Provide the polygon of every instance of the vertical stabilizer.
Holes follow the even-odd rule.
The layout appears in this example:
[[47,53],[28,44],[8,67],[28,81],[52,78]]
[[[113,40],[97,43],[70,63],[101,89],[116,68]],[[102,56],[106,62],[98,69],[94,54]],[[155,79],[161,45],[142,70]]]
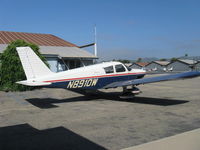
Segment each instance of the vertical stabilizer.
[[19,56],[25,73],[28,81],[28,79],[31,79],[36,78],[49,75],[54,73],[50,71],[50,70],[44,63],[34,52],[30,47],[18,47],[16,48]]

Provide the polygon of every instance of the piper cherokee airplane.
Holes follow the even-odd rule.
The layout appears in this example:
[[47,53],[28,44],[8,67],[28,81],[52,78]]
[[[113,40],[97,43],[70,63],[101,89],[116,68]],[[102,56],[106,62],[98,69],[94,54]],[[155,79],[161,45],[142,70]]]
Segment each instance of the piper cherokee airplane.
[[51,71],[34,52],[30,47],[17,47],[17,51],[21,61],[27,80],[21,81],[16,82],[16,83],[28,86],[42,86],[52,88],[64,88],[68,89],[91,90],[106,89],[110,88],[123,87],[123,91],[121,97],[126,96],[132,95],[133,96],[140,93],[140,90],[136,86],[149,83],[158,82],[177,79],[190,78],[200,76],[200,72],[196,71],[187,72],[169,75],[160,76],[156,77],[143,78],[147,72],[141,69],[132,69],[119,62],[106,62],[98,64],[91,65],[73,69],[61,72],[55,73]]

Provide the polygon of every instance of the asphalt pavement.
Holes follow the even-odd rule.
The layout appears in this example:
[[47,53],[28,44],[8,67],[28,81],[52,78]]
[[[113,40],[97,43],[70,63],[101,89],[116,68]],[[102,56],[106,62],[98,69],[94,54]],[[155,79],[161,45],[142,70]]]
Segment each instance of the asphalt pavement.
[[23,92],[0,92],[0,149],[4,150],[33,149],[45,150],[58,149],[85,149],[89,150],[100,149],[100,150],[109,149],[116,150],[145,143],[195,129],[200,128],[200,78],[172,81],[140,85],[139,88],[144,92],[132,99],[123,100],[118,97],[122,89],[121,88],[102,90],[96,95],[88,97],[74,92],[62,89],[45,89]]

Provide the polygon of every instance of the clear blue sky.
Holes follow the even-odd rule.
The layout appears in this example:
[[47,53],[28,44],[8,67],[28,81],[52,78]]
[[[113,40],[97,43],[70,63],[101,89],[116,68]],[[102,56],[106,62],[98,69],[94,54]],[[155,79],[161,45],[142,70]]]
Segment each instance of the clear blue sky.
[[100,57],[106,59],[135,59],[139,57],[160,57],[158,58],[178,57],[187,53],[190,56],[200,55],[200,0],[117,0],[1,0],[0,11],[0,31],[7,31],[28,32],[39,33],[46,33],[53,34],[78,45],[82,45],[94,42],[93,29],[95,23],[97,26],[98,52]]

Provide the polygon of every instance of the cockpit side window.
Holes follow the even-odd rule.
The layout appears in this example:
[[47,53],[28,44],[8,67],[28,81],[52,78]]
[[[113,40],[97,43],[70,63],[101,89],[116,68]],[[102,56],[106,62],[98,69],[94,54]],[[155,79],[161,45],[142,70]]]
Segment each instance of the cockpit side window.
[[106,74],[113,73],[114,73],[114,69],[113,66],[108,66],[110,67],[105,67],[104,69]]
[[115,66],[116,72],[125,72],[126,71],[125,67],[121,64]]

